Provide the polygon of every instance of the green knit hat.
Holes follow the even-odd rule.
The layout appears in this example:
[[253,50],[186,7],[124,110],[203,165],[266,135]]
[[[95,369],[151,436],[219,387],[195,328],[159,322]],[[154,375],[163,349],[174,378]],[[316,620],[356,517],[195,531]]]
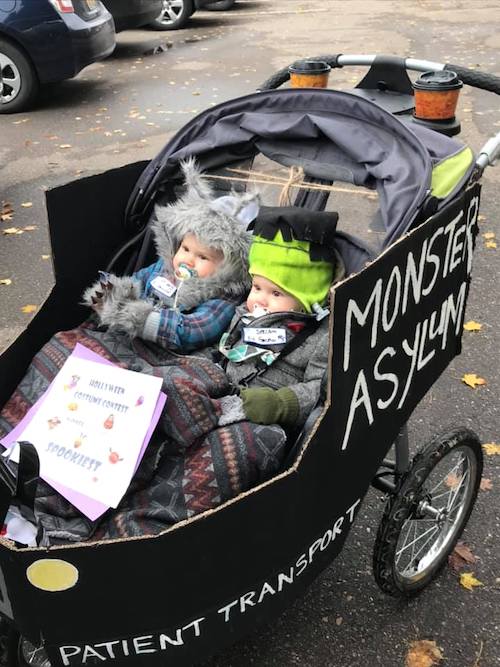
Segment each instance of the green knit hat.
[[[334,265],[333,260],[334,254],[330,246],[337,219],[336,214],[306,211],[292,207],[274,209],[269,208],[264,215],[259,214],[255,224],[254,235],[249,253],[249,274],[263,276],[297,299],[308,313],[312,312],[314,303],[322,305],[328,295],[333,277]],[[322,225],[325,221],[325,215],[329,225],[326,233]],[[297,236],[309,236],[311,240],[299,240]],[[260,234],[264,232],[265,237]]]

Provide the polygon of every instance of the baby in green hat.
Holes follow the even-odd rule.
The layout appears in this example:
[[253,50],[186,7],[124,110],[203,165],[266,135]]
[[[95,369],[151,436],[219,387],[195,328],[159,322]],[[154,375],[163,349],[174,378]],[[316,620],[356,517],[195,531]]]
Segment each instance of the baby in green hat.
[[289,427],[300,427],[319,398],[321,382],[328,362],[328,298],[331,285],[344,276],[344,265],[335,247],[336,213],[311,211],[295,207],[269,207],[261,209],[253,225],[253,237],[249,255],[249,272],[252,277],[252,287],[245,304],[238,307],[228,332],[223,335],[219,347],[226,373],[240,394],[221,398],[222,415],[219,421],[221,425],[244,419],[261,424],[278,424]]

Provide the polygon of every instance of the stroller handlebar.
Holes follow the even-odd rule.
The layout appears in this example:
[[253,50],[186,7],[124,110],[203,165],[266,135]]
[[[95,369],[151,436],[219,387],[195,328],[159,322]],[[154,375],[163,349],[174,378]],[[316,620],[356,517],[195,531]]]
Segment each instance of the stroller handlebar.
[[[437,71],[446,70],[455,71],[464,84],[500,95],[500,77],[482,71],[469,69],[461,66],[411,58],[399,60],[406,70],[425,72],[431,70]],[[352,55],[334,54],[304,58],[304,60],[325,61],[332,69],[350,66],[365,66],[370,67],[377,59],[394,58],[393,56],[367,55]],[[500,132],[489,139],[479,152],[476,163],[481,171],[495,163],[500,156]],[[258,87],[259,92],[278,88],[290,79],[288,65],[274,74]]]

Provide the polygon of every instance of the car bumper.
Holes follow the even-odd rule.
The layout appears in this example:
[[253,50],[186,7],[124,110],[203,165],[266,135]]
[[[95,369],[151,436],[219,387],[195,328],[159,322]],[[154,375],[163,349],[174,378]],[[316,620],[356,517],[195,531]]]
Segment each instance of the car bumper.
[[128,0],[119,5],[119,9],[113,11],[116,33],[128,29],[138,28],[149,24],[159,17],[162,11],[163,6],[160,0],[156,4],[149,1],[141,0]]
[[55,82],[74,77],[85,67],[94,62],[104,59],[112,53],[116,44],[114,23],[112,17],[106,10],[101,15],[92,21],[85,21],[76,15],[69,14],[64,17],[64,23],[58,31],[52,35],[59,43],[57,49],[53,49],[53,53],[57,53],[57,57],[50,57],[50,55],[42,62],[37,63],[38,75],[41,83]]
[[215,4],[218,0],[195,0],[195,3],[196,9],[201,9],[207,6]]

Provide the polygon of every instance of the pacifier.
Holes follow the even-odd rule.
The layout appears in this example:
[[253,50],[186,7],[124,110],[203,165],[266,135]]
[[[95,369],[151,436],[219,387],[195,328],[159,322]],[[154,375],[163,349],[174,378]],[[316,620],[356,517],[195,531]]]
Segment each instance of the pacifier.
[[257,318],[265,315],[269,312],[266,308],[256,305],[255,305],[251,314],[253,317]]
[[189,268],[185,263],[181,263],[176,271],[176,275],[180,280],[184,280],[192,278],[197,276],[196,270]]

